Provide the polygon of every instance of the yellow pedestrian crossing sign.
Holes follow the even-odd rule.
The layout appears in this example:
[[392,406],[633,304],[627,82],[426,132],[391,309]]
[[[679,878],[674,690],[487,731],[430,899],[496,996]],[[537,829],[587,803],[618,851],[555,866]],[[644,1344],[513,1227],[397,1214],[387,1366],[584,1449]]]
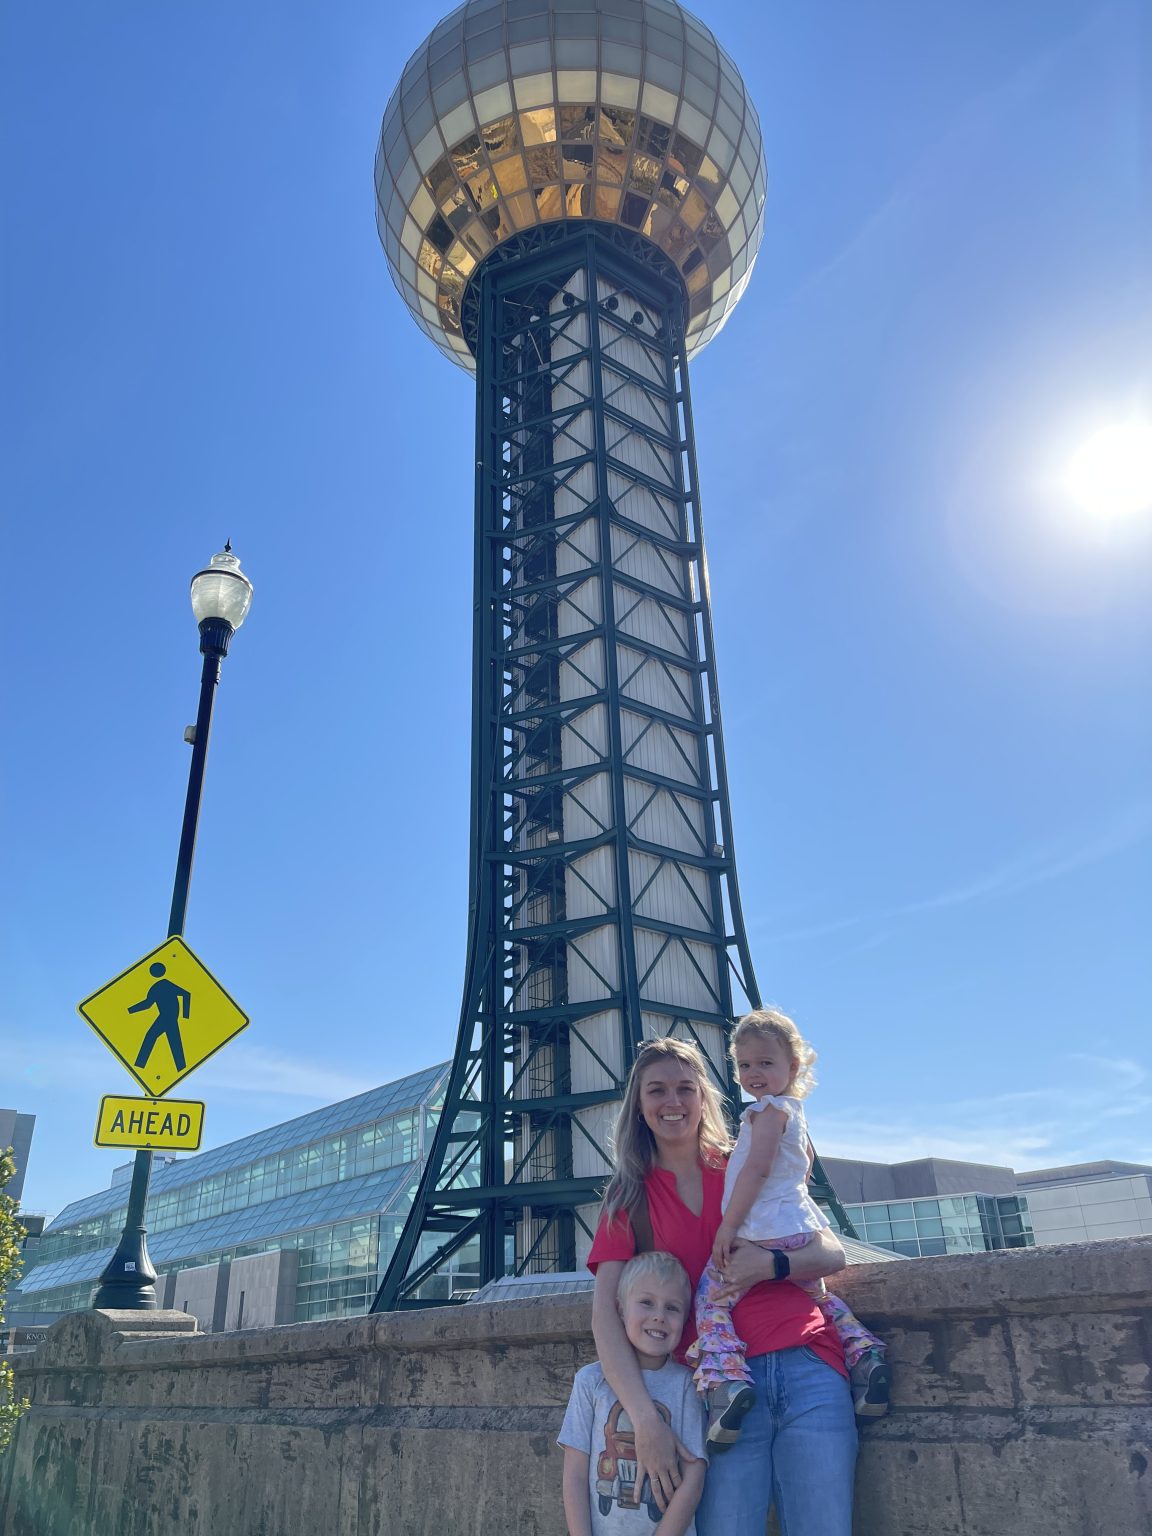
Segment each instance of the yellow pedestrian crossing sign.
[[250,1020],[180,937],[171,937],[78,1005],[79,1012],[149,1096],[163,1096],[248,1025]]

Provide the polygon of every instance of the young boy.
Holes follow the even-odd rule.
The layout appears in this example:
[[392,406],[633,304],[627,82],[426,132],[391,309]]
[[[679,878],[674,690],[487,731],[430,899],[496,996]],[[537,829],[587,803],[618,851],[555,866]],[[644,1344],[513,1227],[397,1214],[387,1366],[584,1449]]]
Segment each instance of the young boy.
[[632,1425],[597,1362],[584,1367],[576,1375],[558,1442],[564,1449],[563,1494],[568,1536],[695,1536],[694,1514],[703,1488],[705,1472],[703,1411],[688,1370],[670,1359],[679,1342],[691,1302],[691,1285],[682,1264],[667,1252],[646,1252],[631,1259],[623,1268],[618,1287],[618,1305],[624,1328],[655,1404],[692,1458],[681,1466],[682,1482],[662,1514],[647,1479],[636,1488],[636,1454]]

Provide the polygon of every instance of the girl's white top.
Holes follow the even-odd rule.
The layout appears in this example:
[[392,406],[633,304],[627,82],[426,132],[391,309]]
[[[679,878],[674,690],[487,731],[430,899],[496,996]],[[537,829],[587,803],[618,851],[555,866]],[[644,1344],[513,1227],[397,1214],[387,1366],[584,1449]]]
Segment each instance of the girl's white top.
[[807,1192],[809,1140],[802,1104],[797,1098],[781,1095],[766,1095],[745,1109],[738,1138],[727,1165],[723,1202],[726,1211],[734,1183],[745,1163],[750,1149],[752,1119],[769,1106],[787,1114],[787,1124],[769,1176],[764,1180],[756,1200],[738,1233],[741,1238],[758,1241],[821,1230],[831,1225]]

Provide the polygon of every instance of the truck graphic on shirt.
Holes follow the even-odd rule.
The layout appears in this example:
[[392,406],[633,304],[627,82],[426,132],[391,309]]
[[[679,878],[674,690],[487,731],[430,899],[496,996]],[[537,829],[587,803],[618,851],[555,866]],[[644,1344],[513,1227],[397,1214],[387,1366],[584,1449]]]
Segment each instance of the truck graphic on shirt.
[[[646,1475],[640,1490],[636,1486],[637,1465],[634,1428],[621,1403],[617,1401],[613,1404],[605,1424],[605,1445],[597,1460],[596,1490],[600,1514],[608,1515],[614,1501],[619,1508],[633,1510],[645,1506],[651,1522],[658,1524],[663,1514],[653,1496],[649,1480]],[[671,1427],[671,1412],[663,1402],[655,1402],[657,1410]]]

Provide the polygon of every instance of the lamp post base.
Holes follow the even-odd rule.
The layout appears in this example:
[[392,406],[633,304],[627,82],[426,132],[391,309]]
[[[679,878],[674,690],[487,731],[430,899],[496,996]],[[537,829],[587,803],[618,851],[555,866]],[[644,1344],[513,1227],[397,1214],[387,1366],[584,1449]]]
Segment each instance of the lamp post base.
[[148,1253],[144,1221],[152,1163],[152,1152],[139,1149],[135,1158],[125,1223],[116,1252],[100,1276],[100,1283],[92,1303],[93,1309],[136,1310],[154,1310],[157,1306],[155,1286],[156,1272]]
[[93,1309],[132,1310],[155,1310],[158,1305],[155,1286],[156,1272],[149,1257],[144,1230],[125,1233],[115,1254],[103,1272],[92,1303]]

